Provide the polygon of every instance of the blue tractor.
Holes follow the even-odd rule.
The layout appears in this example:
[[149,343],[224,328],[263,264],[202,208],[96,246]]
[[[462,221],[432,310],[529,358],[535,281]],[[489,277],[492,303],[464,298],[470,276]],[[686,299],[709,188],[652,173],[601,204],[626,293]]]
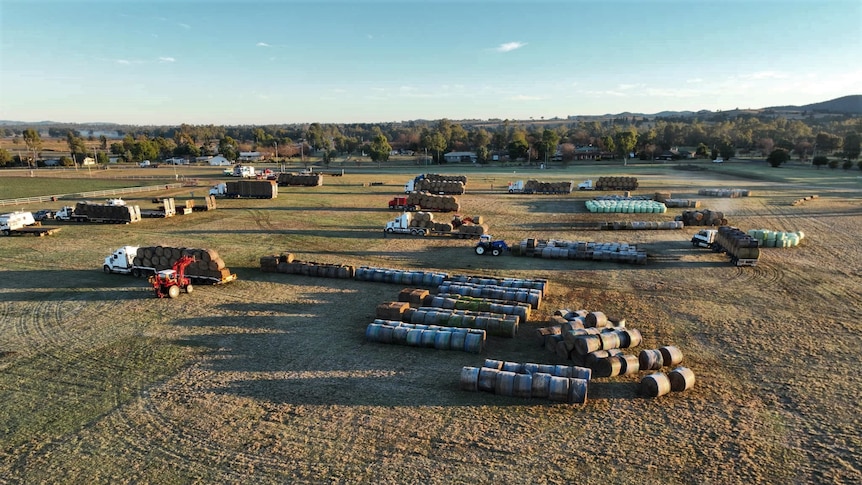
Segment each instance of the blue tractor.
[[498,256],[505,252],[507,252],[511,250],[504,240],[500,240],[492,241],[491,235],[485,234],[480,236],[480,238],[474,250],[477,255],[481,255],[490,254],[494,256]]

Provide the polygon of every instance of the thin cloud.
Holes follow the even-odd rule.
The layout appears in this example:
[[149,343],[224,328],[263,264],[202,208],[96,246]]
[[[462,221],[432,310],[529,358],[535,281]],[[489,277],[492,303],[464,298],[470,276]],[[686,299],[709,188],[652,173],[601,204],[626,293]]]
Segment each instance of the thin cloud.
[[691,84],[698,83],[702,83],[704,80],[701,78],[692,78],[694,79],[689,79],[684,82]]
[[536,101],[544,99],[544,98],[539,96],[521,95],[515,95],[517,96],[512,96],[508,98],[509,100],[514,101]]
[[271,45],[265,42],[258,42],[256,45],[256,46],[261,47],[271,47]]
[[509,43],[504,43],[498,46],[495,50],[499,52],[503,52],[503,53],[512,51],[518,49],[528,44],[520,42],[507,42]]
[[161,62],[166,63],[172,63],[176,61],[176,59],[172,57],[160,57],[157,59]]
[[191,29],[191,26],[189,24],[183,23],[178,23],[177,25],[185,29]]
[[117,59],[115,62],[119,64],[125,65],[129,65],[132,63],[128,60],[124,59]]

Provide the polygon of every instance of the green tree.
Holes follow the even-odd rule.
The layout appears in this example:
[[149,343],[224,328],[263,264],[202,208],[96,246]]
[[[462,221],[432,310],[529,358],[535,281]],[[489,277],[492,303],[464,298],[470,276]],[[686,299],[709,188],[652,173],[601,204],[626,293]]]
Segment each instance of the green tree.
[[103,150],[107,149],[107,137],[103,134],[102,136],[101,134],[99,138],[100,142],[100,148]]
[[862,136],[857,132],[851,132],[846,135],[843,142],[844,150],[844,156],[851,160],[857,159],[860,155],[860,151],[862,151]]
[[372,162],[383,162],[388,161],[392,149],[385,135],[378,129],[371,142],[369,148],[369,156]]
[[232,137],[228,136],[225,136],[219,140],[219,153],[227,159],[232,161],[236,160],[238,152],[238,146],[236,141]]
[[[41,150],[42,145],[42,141],[40,136],[37,130],[30,128],[23,130],[22,136],[29,151],[31,151],[33,156],[31,157],[34,163],[37,157],[37,152]],[[28,166],[31,164],[28,160]]]
[[6,166],[11,165],[12,161],[12,155],[8,150],[1,148],[0,149],[0,166]]
[[75,165],[75,163],[72,159],[72,158],[66,156],[62,156],[59,160],[60,165],[66,167]]
[[615,134],[614,140],[616,147],[616,152],[620,154],[625,161],[629,158],[629,154],[635,149],[637,142],[637,136],[635,132],[631,131],[621,131]]
[[830,169],[834,169],[838,167],[839,163],[840,162],[836,159],[833,159],[828,162],[828,166]]
[[442,151],[446,149],[446,140],[442,134],[438,131],[424,131],[420,139],[422,147],[430,151],[435,158],[436,163],[440,164],[442,161]]
[[79,155],[85,155],[87,151],[83,138],[77,136],[74,131],[69,130],[66,135],[66,139],[68,147],[73,158],[77,159]]
[[515,160],[521,158],[529,159],[530,146],[526,139],[526,134],[520,131],[513,133],[512,138],[508,145],[507,149],[509,154],[510,160]]
[[539,144],[540,157],[548,160],[555,152],[560,139],[559,135],[556,131],[545,128],[542,133],[541,140]]
[[491,135],[483,128],[481,128],[474,133],[472,142],[474,147],[477,151],[481,148],[486,147],[491,143]]
[[812,163],[815,166],[819,169],[821,167],[827,165],[829,161],[827,156],[822,155],[818,155],[813,158]]
[[776,149],[771,152],[767,158],[767,162],[773,167],[776,168],[790,159],[790,155],[786,150],[782,149]]
[[852,168],[853,166],[853,162],[850,160],[848,159],[843,161],[842,167],[844,170],[848,170]]
[[600,138],[601,144],[605,151],[613,153],[617,152],[615,143],[613,137],[609,135],[605,135]]
[[481,146],[476,149],[477,159],[478,164],[487,164],[490,158],[490,152],[487,146]]
[[107,153],[103,152],[99,152],[96,157],[96,160],[98,164],[103,165],[107,165],[110,161],[108,156]]

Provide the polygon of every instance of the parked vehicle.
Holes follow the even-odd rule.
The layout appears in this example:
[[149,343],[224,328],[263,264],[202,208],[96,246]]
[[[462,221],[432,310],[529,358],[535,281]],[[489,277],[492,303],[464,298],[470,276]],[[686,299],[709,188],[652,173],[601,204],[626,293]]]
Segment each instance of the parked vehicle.
[[188,265],[195,262],[195,258],[190,256],[183,256],[174,263],[171,269],[166,269],[158,272],[149,278],[149,282],[153,285],[155,296],[159,298],[163,298],[167,296],[173,299],[178,297],[181,291],[185,291],[189,295],[193,292],[193,286],[190,278],[185,275],[185,270]]
[[746,233],[734,227],[728,226],[722,226],[717,229],[702,229],[691,238],[692,246],[712,249],[713,251],[726,253],[735,266],[755,266],[760,257],[759,241]]
[[[159,272],[155,266],[143,264],[147,259],[138,255],[142,252],[140,247],[136,246],[122,246],[104,259],[103,270],[106,274],[116,273],[121,274],[130,274],[137,278],[147,277],[155,275]],[[229,282],[236,279],[236,274],[226,272],[226,275],[218,276],[211,276],[217,273],[197,274],[199,271],[190,271],[185,276],[195,283],[204,284],[220,284]],[[169,261],[165,266],[171,262]]]
[[504,240],[493,240],[490,234],[484,234],[480,236],[479,241],[475,247],[474,250],[477,255],[481,255],[490,254],[497,257],[505,252],[511,251],[511,249]]
[[56,219],[61,221],[76,222],[117,223],[125,224],[137,222],[141,221],[141,212],[139,206],[98,204],[94,204],[87,202],[78,202],[75,207],[65,206],[56,213]]
[[406,234],[418,236],[448,236],[460,238],[478,238],[488,230],[484,224],[475,224],[471,218],[462,218],[456,215],[449,223],[434,222],[432,212],[405,212],[392,221],[388,222],[384,228],[385,233],[392,234]]
[[457,197],[450,195],[440,195],[423,192],[411,192],[407,197],[397,196],[390,200],[388,204],[390,209],[397,209],[409,211],[416,211],[420,210],[425,211],[452,212],[456,212],[461,209]]
[[231,175],[236,177],[249,178],[256,178],[256,174],[253,166],[245,165],[239,165],[235,166]]
[[47,220],[54,220],[56,212],[52,209],[41,209],[34,213],[33,214],[34,219],[39,222]]
[[579,191],[580,190],[595,190],[595,188],[592,180],[586,180],[583,182],[579,183],[577,187]]
[[0,234],[6,236],[31,234],[29,235],[43,236],[52,234],[61,228],[52,227],[45,227],[41,226],[41,222],[36,221],[32,213],[24,211],[17,211],[12,213],[0,214]]
[[218,184],[209,189],[209,195],[237,198],[261,198],[272,199],[277,198],[278,192],[278,185],[276,181],[270,180],[244,180],[242,181],[231,181]]
[[407,182],[404,187],[404,192],[406,193],[426,191],[435,194],[452,194],[459,195],[465,193],[466,181],[466,176],[431,174],[420,174]]

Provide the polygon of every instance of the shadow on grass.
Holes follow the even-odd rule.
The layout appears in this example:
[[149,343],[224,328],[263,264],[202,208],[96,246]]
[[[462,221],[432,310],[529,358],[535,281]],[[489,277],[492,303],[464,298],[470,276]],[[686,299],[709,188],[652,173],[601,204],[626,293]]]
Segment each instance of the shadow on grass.
[[176,231],[176,234],[195,235],[203,235],[214,234],[218,235],[229,234],[272,235],[291,235],[311,237],[339,238],[350,239],[378,239],[382,238],[382,231],[378,228],[370,226],[355,226],[348,230],[320,230],[310,229],[306,230],[273,228],[271,229],[238,229],[232,230],[228,229],[220,230],[188,230]]
[[[108,275],[99,270],[48,270],[16,271],[0,271],[0,291],[7,289],[25,289],[42,290],[25,293],[8,292],[4,294],[3,299],[8,300],[33,301],[38,300],[66,300],[77,295],[80,299],[101,300],[133,300],[143,295],[152,296],[151,288],[145,279],[135,279],[129,275],[113,274]],[[141,294],[138,290],[145,291]]]

